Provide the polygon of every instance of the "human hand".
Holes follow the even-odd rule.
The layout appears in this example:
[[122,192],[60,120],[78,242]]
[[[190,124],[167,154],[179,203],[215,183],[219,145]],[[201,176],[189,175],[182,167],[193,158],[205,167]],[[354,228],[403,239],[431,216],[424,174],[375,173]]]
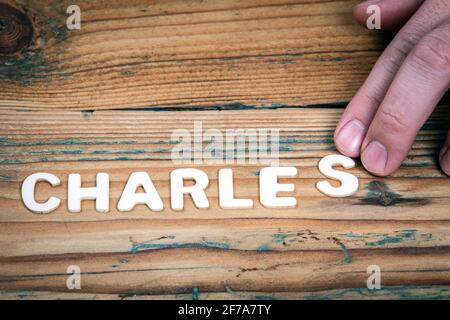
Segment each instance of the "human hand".
[[[352,157],[360,157],[365,168],[375,175],[386,176],[397,170],[409,152],[418,132],[450,85],[450,0],[370,0],[357,5],[354,10],[354,15],[361,24],[366,25],[368,6],[377,4],[381,11],[381,28],[386,29],[394,29],[407,21],[376,63],[367,79],[348,105],[335,131],[335,142],[338,150],[345,155]],[[440,153],[439,160],[442,168],[446,174],[450,176],[450,130],[446,141]]]

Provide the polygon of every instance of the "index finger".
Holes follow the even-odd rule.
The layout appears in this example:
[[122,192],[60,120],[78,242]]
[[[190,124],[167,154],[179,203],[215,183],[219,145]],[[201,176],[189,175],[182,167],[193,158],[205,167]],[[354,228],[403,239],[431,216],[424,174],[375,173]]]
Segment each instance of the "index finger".
[[377,61],[370,74],[364,83],[350,102],[343,114],[335,130],[335,143],[338,150],[345,155],[352,157],[356,157],[360,155],[361,144],[367,132],[369,126],[399,69],[403,63],[406,57],[423,36],[447,19],[449,14],[448,9],[448,4],[443,1],[434,1],[432,2],[425,2],[422,6],[411,19],[401,30]]

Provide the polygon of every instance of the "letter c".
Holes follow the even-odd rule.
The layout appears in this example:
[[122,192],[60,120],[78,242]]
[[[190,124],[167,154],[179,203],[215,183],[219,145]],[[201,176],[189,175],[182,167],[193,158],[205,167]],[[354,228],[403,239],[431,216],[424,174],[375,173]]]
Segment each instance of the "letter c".
[[51,197],[44,203],[40,203],[36,202],[35,197],[35,187],[37,183],[41,181],[45,181],[51,184],[51,186],[59,186],[60,182],[59,178],[54,175],[47,173],[36,173],[27,177],[24,181],[22,185],[21,191],[22,199],[26,207],[30,210],[37,213],[48,213],[56,209],[60,204],[60,199],[55,197]]

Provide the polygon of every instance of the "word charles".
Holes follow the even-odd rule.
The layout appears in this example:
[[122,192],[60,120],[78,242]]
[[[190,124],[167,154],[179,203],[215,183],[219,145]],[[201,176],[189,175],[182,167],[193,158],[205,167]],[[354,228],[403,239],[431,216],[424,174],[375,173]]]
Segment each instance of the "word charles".
[[[209,184],[209,177],[204,171],[192,168],[173,169],[170,175],[170,205],[173,210],[179,211],[184,209],[185,195],[190,195],[195,206],[200,209],[208,209],[210,204],[205,191]],[[283,208],[296,207],[297,201],[296,197],[278,196],[278,192],[292,192],[296,189],[293,183],[279,183],[277,178],[298,178],[298,171],[296,167],[263,167],[259,173],[259,201],[266,208]],[[160,211],[164,209],[163,202],[148,173],[144,172],[133,172],[129,177],[124,187],[117,204],[117,210],[124,212],[130,211],[137,205],[146,205],[151,211]],[[85,200],[95,200],[96,211],[105,213],[109,211],[110,183],[109,175],[105,173],[96,174],[96,187],[82,187],[82,178],[78,173],[68,174],[68,183],[67,206],[69,211],[74,213],[81,212],[81,202]],[[340,186],[335,187],[325,180],[317,182],[316,187],[321,193],[331,197],[347,197],[357,192],[359,184],[357,177],[350,173],[334,169],[333,165],[339,165],[346,169],[351,169],[356,165],[352,159],[339,155],[330,155],[323,158],[319,163],[319,170],[326,177],[340,181]],[[34,173],[27,177],[22,184],[21,194],[24,205],[31,211],[37,213],[48,213],[58,209],[62,200],[54,196],[49,197],[45,202],[38,202],[35,198],[35,190],[39,182],[48,182],[52,187],[56,187],[62,183],[58,177],[50,173]],[[237,198],[234,191],[233,176],[233,171],[230,167],[218,170],[218,195],[220,207],[224,209],[253,209],[253,199]],[[185,184],[186,180],[194,183]],[[140,188],[145,192],[137,192]]]

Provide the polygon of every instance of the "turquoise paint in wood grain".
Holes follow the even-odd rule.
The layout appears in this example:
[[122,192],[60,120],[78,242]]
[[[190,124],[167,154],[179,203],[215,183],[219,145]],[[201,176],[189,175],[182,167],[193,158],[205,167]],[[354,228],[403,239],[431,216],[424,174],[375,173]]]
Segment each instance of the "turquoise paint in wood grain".
[[401,164],[402,167],[425,167],[434,165],[434,163],[430,162],[420,162],[414,163],[406,162]]
[[450,298],[450,286],[413,286],[384,286],[379,290],[370,290],[366,288],[351,288],[332,290],[310,294],[304,297],[307,300],[327,300],[353,298],[375,298],[392,297],[392,299],[409,300],[446,300]]
[[83,118],[88,119],[90,119],[94,113],[94,111],[92,110],[87,110],[85,111],[81,111]]
[[[21,152],[18,154],[28,155],[32,155],[30,156],[37,155],[44,155],[48,154],[53,155],[76,155],[83,154],[85,150],[79,149],[67,150],[63,149],[63,150],[54,149],[52,150],[32,150]],[[14,153],[10,153],[11,156]]]
[[186,248],[202,248],[225,249],[229,249],[232,247],[226,243],[217,242],[203,241],[196,243],[158,243],[133,243],[129,251],[132,253],[136,253],[140,251],[147,250],[163,249]]
[[32,290],[22,290],[16,293],[16,297],[20,299],[25,299],[32,298],[36,297],[36,296]]
[[410,240],[415,240],[416,238],[417,230],[403,230],[394,235],[387,235],[385,236],[381,239],[377,241],[368,242],[367,241],[365,245],[369,247],[386,246],[386,245],[391,244],[399,243]]
[[126,77],[134,75],[136,72],[134,70],[130,69],[125,69],[127,70],[122,70],[121,69],[120,74]]
[[431,233],[419,233],[419,231],[414,229],[406,229],[404,230],[397,231],[390,234],[386,233],[372,233],[358,234],[351,232],[344,234],[347,238],[352,239],[359,239],[363,240],[369,238],[377,240],[369,241],[365,241],[365,246],[370,247],[383,247],[390,244],[394,244],[401,243],[407,241],[411,241],[415,240],[422,241],[433,241],[437,238]]
[[348,238],[366,238],[370,237],[370,234],[358,234],[351,232],[349,232],[344,235]]
[[287,138],[280,138],[280,143],[332,143],[335,141],[331,138],[327,138],[315,139],[317,138],[305,139]]
[[22,163],[22,161],[18,159],[0,159],[0,164],[18,164]]
[[33,141],[21,141],[19,142],[4,136],[0,136],[0,146],[33,146],[56,145],[109,145],[132,144],[138,144],[139,142],[135,140],[124,140],[96,141],[76,139],[59,139],[55,140]]
[[193,288],[192,291],[192,300],[199,300],[199,289],[197,288]]
[[[112,153],[123,154],[140,154],[151,153],[152,151],[148,150],[139,149],[135,149],[133,150],[120,150],[116,152],[112,152]],[[157,150],[152,152],[158,153],[165,152],[167,151],[163,151],[162,151]]]
[[335,101],[337,102],[332,102],[320,104],[298,105],[290,105],[277,103],[265,104],[257,104],[253,105],[241,103],[234,103],[218,105],[200,106],[167,107],[162,107],[152,106],[141,108],[127,108],[115,109],[122,111],[143,111],[166,112],[189,111],[200,111],[213,110],[217,111],[228,110],[260,110],[267,109],[271,110],[276,109],[288,109],[311,108],[340,108],[344,107],[349,103],[346,101]]
[[296,234],[282,233],[277,233],[273,235],[274,242],[277,243],[282,243],[288,238],[295,235]]
[[16,178],[14,176],[6,174],[0,174],[0,180],[3,181],[12,181]]
[[47,79],[49,73],[55,70],[56,62],[51,62],[45,59],[39,51],[26,51],[20,56],[10,58],[0,63],[0,80],[5,81],[12,81],[20,83],[21,85],[26,86],[42,79]]
[[340,241],[339,245],[344,254],[344,263],[348,264],[351,263],[353,258],[350,252],[345,245],[341,242]]
[[313,61],[326,62],[340,62],[348,60],[350,60],[350,58],[346,57],[332,57],[328,58],[323,58],[313,59]]
[[257,251],[263,252],[267,251],[271,251],[273,249],[268,245],[261,245],[257,247]]
[[270,295],[258,295],[254,297],[256,298],[254,299],[259,300],[277,300],[274,296]]
[[366,184],[365,187],[367,193],[365,197],[361,199],[357,205],[367,205],[382,206],[387,207],[397,205],[422,206],[428,204],[430,201],[430,199],[420,198],[406,198],[399,194],[392,191],[385,182],[381,181],[374,180]]

